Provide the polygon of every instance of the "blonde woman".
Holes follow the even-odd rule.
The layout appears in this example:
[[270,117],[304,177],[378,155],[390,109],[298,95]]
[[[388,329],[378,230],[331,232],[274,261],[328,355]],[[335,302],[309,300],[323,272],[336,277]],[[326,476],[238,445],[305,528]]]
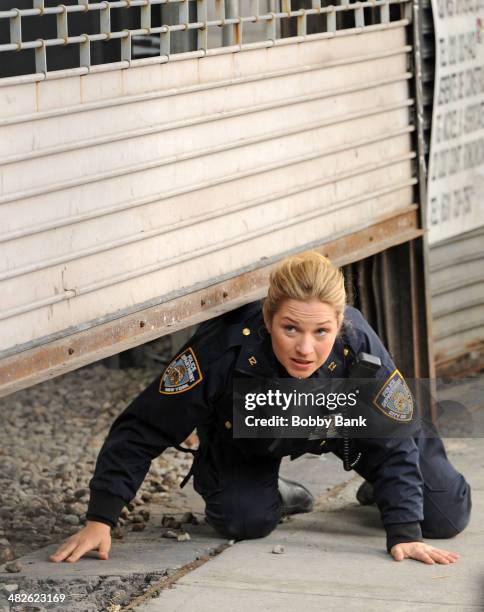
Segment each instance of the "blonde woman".
[[430,564],[456,562],[458,555],[423,542],[423,538],[450,538],[466,528],[471,510],[470,486],[448,461],[440,438],[354,438],[349,451],[341,437],[327,440],[292,439],[255,447],[252,441],[233,437],[233,380],[239,377],[317,379],[347,378],[353,362],[361,352],[379,358],[381,363],[374,380],[373,408],[380,419],[412,418],[413,406],[406,384],[379,338],[356,308],[347,307],[343,276],[327,259],[315,252],[285,258],[271,275],[267,299],[242,307],[215,320],[204,323],[163,373],[128,406],[114,423],[98,457],[91,488],[86,527],[68,539],[50,560],[74,562],[90,550],[98,550],[99,559],[107,559],[111,544],[110,532],[124,506],[134,497],[149,468],[151,460],[170,446],[178,446],[196,427],[201,443],[193,465],[194,487],[205,499],[207,520],[222,536],[237,540],[264,537],[276,527],[282,514],[311,511],[313,498],[304,486],[279,478],[280,459],[285,455],[331,452],[346,460],[367,482],[359,498],[377,504],[387,536],[387,550],[397,562],[409,557]]

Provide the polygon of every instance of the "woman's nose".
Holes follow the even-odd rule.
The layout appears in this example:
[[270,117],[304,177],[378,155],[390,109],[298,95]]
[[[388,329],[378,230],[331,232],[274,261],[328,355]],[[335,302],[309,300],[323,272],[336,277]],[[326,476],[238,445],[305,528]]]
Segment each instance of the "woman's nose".
[[296,345],[296,350],[302,355],[307,355],[311,353],[312,351],[312,346],[310,338],[306,337],[302,337],[304,338],[301,338],[297,346]]

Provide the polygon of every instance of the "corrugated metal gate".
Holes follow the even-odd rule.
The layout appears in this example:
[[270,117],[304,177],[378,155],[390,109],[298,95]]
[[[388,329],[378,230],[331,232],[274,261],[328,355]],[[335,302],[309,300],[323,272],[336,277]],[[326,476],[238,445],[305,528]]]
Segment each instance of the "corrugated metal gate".
[[444,241],[432,247],[430,252],[432,307],[434,327],[435,356],[437,368],[443,373],[458,370],[463,371],[476,369],[484,365],[484,226],[475,230]]
[[[0,13],[0,22],[9,19],[11,42],[0,46],[0,55],[14,46],[35,55],[37,74],[0,79],[0,207],[2,219],[0,350],[3,393],[123,350],[264,295],[270,264],[290,252],[319,247],[343,265],[420,237],[412,86],[412,45],[408,44],[411,4],[385,0],[325,7],[313,1],[310,9],[295,10],[287,0],[281,13],[263,12],[265,3],[251,2],[248,14],[226,19],[223,2],[197,1],[197,21],[188,22],[189,0],[179,1],[179,25],[152,25],[152,10],[165,0],[134,0],[51,8],[39,0],[36,11],[56,16],[56,39],[25,42],[22,36],[23,11]],[[48,50],[64,44],[78,46],[81,67],[50,73]],[[81,7],[100,12],[100,33],[71,36],[68,19]],[[120,63],[93,66],[91,46],[107,39],[120,41]],[[132,56],[135,36],[160,36],[159,56],[136,60]],[[177,31],[197,33],[197,51],[173,54],[171,41]],[[114,12],[138,10],[138,30],[111,31]],[[412,270],[408,279],[414,287],[413,317],[424,307]],[[215,47],[209,48],[209,29],[228,29]],[[407,254],[409,263],[422,255],[418,240]],[[259,29],[248,38],[257,42],[244,42],[252,24]],[[236,44],[223,47],[224,38]],[[276,38],[278,28],[286,38]]]

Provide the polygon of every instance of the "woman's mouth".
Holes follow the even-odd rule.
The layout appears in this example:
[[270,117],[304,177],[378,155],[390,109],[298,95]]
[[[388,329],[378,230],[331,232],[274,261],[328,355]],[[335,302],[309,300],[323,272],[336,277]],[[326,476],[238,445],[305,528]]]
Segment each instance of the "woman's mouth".
[[312,361],[310,361],[302,359],[290,358],[291,364],[292,364],[294,368],[302,370],[308,369],[312,365]]

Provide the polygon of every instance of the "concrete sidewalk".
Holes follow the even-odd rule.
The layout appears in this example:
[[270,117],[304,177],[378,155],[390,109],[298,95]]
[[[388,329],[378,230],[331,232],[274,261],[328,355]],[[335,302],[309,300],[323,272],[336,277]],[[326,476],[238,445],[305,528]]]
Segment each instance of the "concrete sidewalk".
[[[361,479],[355,477],[337,494],[321,502],[322,509],[280,525],[268,538],[237,543],[209,562],[180,579],[172,588],[162,591],[159,597],[137,608],[141,612],[174,612],[196,607],[197,612],[220,611],[242,612],[271,611],[275,612],[353,610],[365,611],[388,610],[396,611],[433,610],[459,611],[484,610],[484,524],[482,510],[484,502],[484,449],[481,440],[448,440],[447,447],[457,468],[467,475],[473,489],[473,517],[466,531],[453,540],[432,540],[427,542],[460,553],[461,559],[455,564],[430,566],[414,561],[394,562],[385,550],[385,539],[376,507],[358,507],[353,495]],[[272,549],[277,544],[284,546],[285,554],[273,554]]]
[[[470,524],[462,534],[451,540],[427,540],[432,544],[458,553],[462,556],[456,564],[431,566],[412,560],[397,563],[386,553],[385,536],[376,507],[360,507],[354,498],[361,479],[353,473],[345,473],[340,464],[336,467],[334,457],[321,458],[327,462],[323,467],[319,461],[285,464],[283,471],[297,479],[303,473],[305,482],[317,493],[318,477],[322,471],[333,486],[339,481],[341,485],[320,496],[315,512],[297,517],[281,525],[268,538],[237,543],[206,564],[181,578],[172,588],[164,590],[157,598],[137,608],[141,612],[180,611],[196,602],[197,612],[220,611],[243,612],[272,611],[276,612],[352,610],[365,611],[389,610],[393,611],[438,610],[460,611],[484,610],[484,447],[483,441],[484,423],[483,380],[481,376],[449,386],[439,393],[439,400],[461,400],[467,408],[466,423],[457,414],[448,431],[474,431],[474,438],[452,438],[445,441],[447,451],[455,467],[464,474],[472,487],[473,510]],[[284,554],[272,554],[275,544],[284,546]]]

